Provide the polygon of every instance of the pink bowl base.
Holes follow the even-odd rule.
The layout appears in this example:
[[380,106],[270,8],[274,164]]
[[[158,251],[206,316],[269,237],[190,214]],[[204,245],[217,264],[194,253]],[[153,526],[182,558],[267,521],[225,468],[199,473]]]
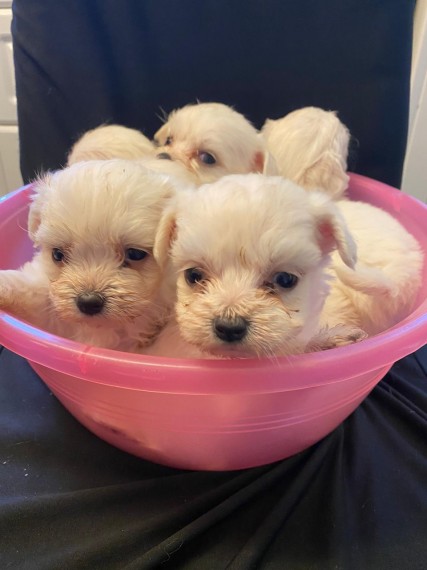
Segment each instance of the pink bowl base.
[[[326,436],[354,411],[389,369],[390,365],[365,375],[349,378],[345,382],[304,390],[292,390],[275,394],[274,414],[272,410],[271,394],[246,395],[240,406],[236,406],[236,394],[218,396],[194,394],[186,395],[184,406],[181,395],[139,391],[132,391],[131,398],[126,390],[118,391],[113,387],[85,382],[83,389],[80,380],[33,363],[34,369],[73,416],[94,434],[127,452],[158,463],[181,469],[204,470],[220,470],[241,469],[270,463],[302,451]],[[191,449],[191,454],[183,452]]]

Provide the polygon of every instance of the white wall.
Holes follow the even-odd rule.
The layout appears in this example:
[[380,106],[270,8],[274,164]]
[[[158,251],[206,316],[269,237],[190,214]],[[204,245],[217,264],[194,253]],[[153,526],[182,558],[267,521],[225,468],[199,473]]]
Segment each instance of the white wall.
[[402,190],[417,197],[427,203],[427,0],[417,0],[415,15],[411,83],[411,96],[408,141],[402,181]]
[[15,93],[14,70],[12,46],[12,39],[10,29],[12,17],[11,2],[0,0],[0,196],[23,185],[19,167],[19,148],[16,98]]

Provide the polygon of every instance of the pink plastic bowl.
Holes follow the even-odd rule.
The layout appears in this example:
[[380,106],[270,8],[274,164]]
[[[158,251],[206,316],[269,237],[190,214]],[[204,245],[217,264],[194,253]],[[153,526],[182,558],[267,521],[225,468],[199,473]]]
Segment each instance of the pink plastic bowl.
[[[233,470],[269,463],[293,455],[320,440],[343,421],[361,402],[397,360],[421,347],[427,340],[427,263],[423,275],[423,286],[414,312],[397,326],[359,344],[319,353],[280,359],[276,362],[251,360],[229,361],[194,361],[144,357],[95,348],[53,336],[0,312],[0,343],[25,358],[71,414],[96,435],[127,452],[177,468],[212,470]],[[427,207],[420,202],[386,185],[359,175],[352,175],[350,189],[352,198],[370,202],[392,213],[417,237],[427,252]],[[24,187],[0,200],[0,268],[16,268],[32,257],[32,248],[25,231],[30,187]]]

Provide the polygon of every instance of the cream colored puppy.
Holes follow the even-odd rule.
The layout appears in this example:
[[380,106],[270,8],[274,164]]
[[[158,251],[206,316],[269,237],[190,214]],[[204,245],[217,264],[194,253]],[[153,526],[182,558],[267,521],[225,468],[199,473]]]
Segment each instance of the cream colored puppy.
[[265,151],[263,139],[252,125],[247,121],[245,117],[226,105],[219,103],[198,103],[181,108],[172,112],[168,117],[166,123],[155,133],[154,140],[158,146],[156,155],[162,158],[182,162],[188,171],[195,176],[199,184],[214,181],[227,174],[236,173],[263,172],[264,166],[264,155]]
[[329,111],[314,107],[305,107],[292,112],[278,120],[267,120],[262,129],[262,133],[268,150],[275,159],[279,174],[291,180],[309,190],[315,189],[324,191],[334,199],[343,197],[348,186],[347,163],[350,134],[347,128],[338,118],[335,112]]
[[155,149],[151,141],[138,130],[114,124],[112,125],[103,125],[88,131],[74,144],[68,156],[67,164],[71,165],[78,162],[90,160],[105,160],[119,158],[133,160],[147,157],[149,158],[155,156]]
[[140,161],[148,169],[171,176],[182,183],[193,185],[199,183],[199,179],[194,172],[187,169],[181,162],[160,160],[156,156],[156,147],[139,131],[118,125],[108,125],[96,128],[84,134],[74,145],[68,157],[68,165],[90,160],[107,160],[117,158]]
[[394,219],[385,212],[367,204],[346,201],[334,203],[323,193],[307,192],[287,179],[252,174],[244,176],[229,176],[202,188],[187,199],[181,193],[165,213],[160,223],[154,253],[160,264],[166,264],[169,255],[177,275],[176,321],[167,326],[151,349],[151,353],[172,356],[185,355],[187,343],[189,356],[239,357],[285,355],[335,347],[361,340],[367,333],[374,334],[396,323],[409,312],[419,287],[423,256],[415,239]]
[[0,308],[49,332],[81,342],[108,348],[132,350],[150,343],[163,325],[173,300],[174,284],[169,285],[152,253],[157,226],[164,207],[176,189],[168,176],[152,172],[134,161],[112,160],[82,162],[52,174],[47,174],[35,182],[33,199],[30,209],[28,226],[29,234],[37,249],[33,259],[18,270],[0,271]]

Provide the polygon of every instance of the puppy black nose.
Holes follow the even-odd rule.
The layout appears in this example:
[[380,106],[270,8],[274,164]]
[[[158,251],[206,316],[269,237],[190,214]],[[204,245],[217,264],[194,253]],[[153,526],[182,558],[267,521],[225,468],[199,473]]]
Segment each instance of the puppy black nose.
[[162,152],[156,155],[158,156],[155,156],[159,159],[163,159],[172,160],[171,156],[167,153],[166,152]]
[[226,342],[234,342],[242,340],[246,334],[248,329],[248,322],[240,316],[233,318],[221,318],[219,317],[214,320],[213,325],[214,332],[218,338]]
[[93,315],[97,314],[101,312],[105,304],[105,298],[100,294],[96,292],[86,292],[79,295],[76,299],[76,303],[79,310],[83,313],[87,315]]

